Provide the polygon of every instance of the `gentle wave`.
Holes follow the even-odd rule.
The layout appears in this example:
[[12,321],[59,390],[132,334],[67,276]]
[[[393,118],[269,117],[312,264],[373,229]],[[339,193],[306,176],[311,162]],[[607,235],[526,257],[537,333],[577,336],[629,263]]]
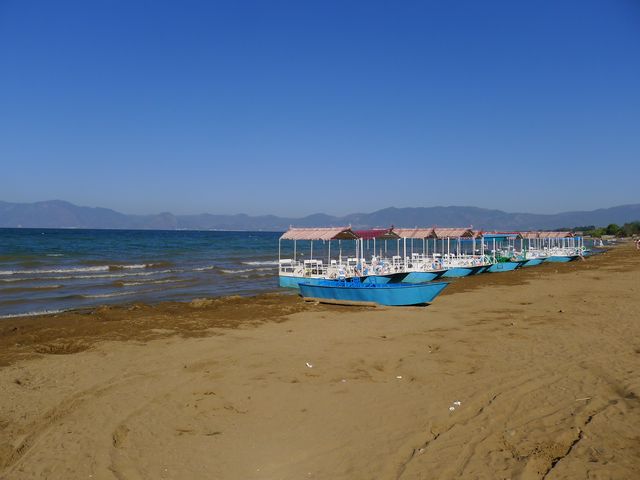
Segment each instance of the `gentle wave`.
[[254,269],[235,269],[237,270],[229,269],[221,269],[222,274],[223,273],[230,274],[238,274],[250,272],[254,271]]
[[49,310],[35,311],[23,313],[12,314],[0,315],[0,319],[5,319],[22,317],[26,317],[44,315],[48,315],[62,313],[69,310],[64,310]]
[[216,270],[220,268],[214,265],[210,265],[212,266],[207,266],[195,268],[192,270],[197,271],[203,271]]
[[127,292],[117,292],[105,294],[98,294],[86,295],[84,294],[76,296],[79,298],[93,299],[108,298],[124,296],[133,295],[141,293],[145,293],[146,292],[129,291]]
[[102,266],[98,267],[75,267],[71,268],[49,269],[23,270],[10,270],[0,271],[0,275],[12,275],[35,274],[49,274],[54,273],[89,272],[106,271],[110,268],[107,266]]
[[278,261],[249,261],[245,262],[242,262],[243,264],[248,265],[255,265],[253,266],[266,265],[276,266],[278,265]]
[[53,280],[64,280],[87,279],[99,279],[118,278],[134,276],[146,276],[157,275],[167,273],[173,273],[180,272],[180,270],[162,270],[160,271],[141,272],[131,273],[104,274],[92,275],[81,275],[59,276],[41,277],[43,278],[33,277],[28,277],[4,279],[0,279],[0,282],[22,282],[46,280],[46,281]]
[[53,290],[63,288],[63,285],[59,284],[54,285],[48,285],[29,287],[10,287],[1,289],[0,292],[4,294],[9,293],[17,293],[39,291]]
[[159,262],[157,263],[131,264],[124,264],[102,265],[79,267],[48,269],[20,270],[0,270],[0,275],[15,275],[38,274],[72,273],[82,273],[107,271],[130,270],[153,268],[157,268],[170,265],[168,262]]
[[121,287],[130,286],[149,285],[153,284],[157,284],[176,283],[184,282],[187,280],[179,279],[166,279],[164,280],[147,281],[127,282],[114,282],[114,286],[123,286]]

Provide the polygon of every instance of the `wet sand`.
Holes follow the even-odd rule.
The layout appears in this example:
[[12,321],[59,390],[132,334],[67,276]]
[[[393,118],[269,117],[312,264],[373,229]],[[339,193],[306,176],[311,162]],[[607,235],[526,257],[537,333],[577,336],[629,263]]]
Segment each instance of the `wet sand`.
[[456,280],[430,307],[390,308],[357,308],[306,304],[295,295],[269,295],[144,306],[103,307],[90,311],[0,321],[0,479],[101,479],[411,479],[484,478],[488,479],[635,478],[640,468],[640,253],[624,244],[600,256],[565,264],[548,264],[506,273],[488,274]]

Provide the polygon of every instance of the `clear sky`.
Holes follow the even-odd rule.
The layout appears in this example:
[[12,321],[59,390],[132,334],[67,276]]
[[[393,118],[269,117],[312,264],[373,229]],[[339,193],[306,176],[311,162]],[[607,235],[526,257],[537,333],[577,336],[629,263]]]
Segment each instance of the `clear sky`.
[[470,205],[514,211],[546,213],[640,203],[640,4],[637,0],[515,1],[271,1],[64,1],[0,0],[0,200],[24,202],[61,198],[81,205],[110,207],[128,213],[232,213],[302,215],[318,212],[341,214],[398,206]]

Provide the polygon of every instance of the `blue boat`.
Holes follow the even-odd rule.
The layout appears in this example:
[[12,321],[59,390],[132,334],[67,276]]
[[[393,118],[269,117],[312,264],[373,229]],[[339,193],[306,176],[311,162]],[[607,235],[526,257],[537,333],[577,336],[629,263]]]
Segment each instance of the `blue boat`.
[[485,272],[489,273],[493,273],[510,271],[514,270],[520,266],[525,262],[523,261],[508,261],[504,262],[499,262],[495,263],[487,268]]
[[279,278],[279,286],[286,288],[298,288],[299,283],[318,283],[325,279],[321,278],[306,277],[292,276],[284,276],[280,275]]
[[367,284],[357,281],[324,280],[320,284],[312,283],[303,283],[299,284],[300,291],[305,300],[311,300],[326,303],[353,305],[375,305],[398,306],[421,305],[431,303],[444,289],[448,284],[447,282],[425,283],[421,284],[391,283],[384,285],[372,283]]
[[522,267],[527,267],[539,265],[544,262],[545,258],[531,258],[533,259],[528,259],[523,262]]
[[[392,273],[394,274],[380,275],[373,275],[358,277],[353,277],[365,284],[377,284],[382,285],[390,283],[401,283],[407,275],[406,273]],[[279,286],[286,288],[298,288],[300,283],[318,284],[328,280],[325,278],[319,277],[289,276],[281,275],[279,277]],[[352,278],[347,278],[344,280],[352,280]]]
[[481,273],[487,268],[485,265],[476,265],[478,266],[460,267],[456,267],[450,268],[444,273],[443,277],[457,278],[471,275]]
[[560,255],[552,255],[546,258],[547,263],[548,262],[553,262],[564,263],[572,261],[577,259],[579,255],[566,255],[568,256]]
[[443,276],[448,270],[443,269],[441,270],[422,272],[411,272],[407,273],[405,277],[401,281],[404,283],[409,283],[414,284],[423,283],[435,280]]

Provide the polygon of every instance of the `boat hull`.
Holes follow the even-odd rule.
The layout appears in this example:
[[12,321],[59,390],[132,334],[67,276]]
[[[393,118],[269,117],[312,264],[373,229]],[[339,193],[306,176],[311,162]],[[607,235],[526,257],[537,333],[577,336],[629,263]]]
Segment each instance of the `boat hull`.
[[373,284],[384,285],[390,283],[397,283],[404,282],[404,278],[408,275],[405,273],[392,273],[394,274],[380,275],[372,275],[368,276],[360,277],[361,282],[367,284]]
[[547,257],[546,261],[548,262],[557,263],[564,263],[572,261],[577,259],[578,258],[577,254],[576,256],[554,256],[556,255]]
[[539,265],[544,262],[545,259],[541,258],[535,258],[533,259],[529,259],[525,261],[524,262],[522,266],[523,267],[527,267]]
[[[279,275],[279,286],[285,288],[298,288],[300,283],[319,284],[328,281],[328,279],[322,278],[291,276],[287,276]],[[395,274],[381,275],[373,275],[364,277],[360,277],[361,282],[367,284],[376,284],[383,285],[389,283],[400,283],[407,274],[405,273],[393,273]]]
[[487,267],[483,265],[478,266],[464,267],[454,267],[449,269],[444,273],[443,277],[456,278],[463,277],[474,274],[481,273]]
[[327,303],[354,305],[373,305],[400,306],[421,305],[431,303],[449,283],[443,282],[420,284],[413,284],[401,283],[384,285],[374,284],[353,284],[349,282],[331,281],[325,281],[321,284],[303,283],[299,284],[300,291],[305,300],[317,301]]
[[403,283],[410,283],[415,284],[427,282],[435,280],[443,276],[446,272],[446,270],[439,270],[441,271],[425,272],[409,272],[402,280]]
[[521,262],[498,262],[488,267],[486,270],[487,273],[496,273],[510,271],[514,270],[520,266]]
[[318,284],[325,280],[321,278],[300,277],[294,276],[279,276],[279,286],[285,288],[298,288],[299,283],[312,283]]

